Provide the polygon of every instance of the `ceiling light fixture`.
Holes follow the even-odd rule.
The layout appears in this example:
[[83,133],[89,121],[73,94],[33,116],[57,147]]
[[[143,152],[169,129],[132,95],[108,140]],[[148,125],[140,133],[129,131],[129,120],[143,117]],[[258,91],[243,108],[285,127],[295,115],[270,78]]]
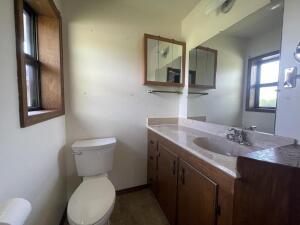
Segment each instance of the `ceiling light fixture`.
[[208,15],[214,11],[220,9],[220,11],[224,13],[228,13],[232,8],[234,4],[235,0],[211,0],[207,7],[206,8],[206,15]]

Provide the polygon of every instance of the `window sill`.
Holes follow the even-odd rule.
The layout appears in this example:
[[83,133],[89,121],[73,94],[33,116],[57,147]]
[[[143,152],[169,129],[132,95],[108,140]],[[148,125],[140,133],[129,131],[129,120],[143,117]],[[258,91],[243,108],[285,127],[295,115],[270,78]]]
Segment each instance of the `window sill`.
[[29,117],[43,114],[51,113],[57,111],[55,110],[39,110],[35,111],[29,111],[28,114]]
[[256,108],[249,108],[251,109],[246,109],[246,111],[250,112],[254,112],[269,113],[276,113],[276,109],[266,109],[260,108],[262,109]]
[[60,110],[41,110],[37,111],[29,111],[27,117],[25,121],[21,124],[23,129],[24,128],[39,123],[55,118],[61,116],[65,114],[64,111]]

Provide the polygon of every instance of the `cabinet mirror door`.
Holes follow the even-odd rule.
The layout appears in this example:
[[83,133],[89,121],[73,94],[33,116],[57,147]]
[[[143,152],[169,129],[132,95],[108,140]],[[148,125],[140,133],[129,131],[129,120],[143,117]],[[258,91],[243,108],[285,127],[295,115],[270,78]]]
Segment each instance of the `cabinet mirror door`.
[[148,85],[167,86],[184,86],[185,60],[185,53],[186,49],[185,43],[169,39],[151,35],[145,34],[144,40],[145,48],[145,73],[144,84]]
[[198,88],[215,89],[216,85],[216,81],[217,59],[217,50],[212,49],[200,46],[196,48],[192,49],[189,53],[189,87],[196,88]]

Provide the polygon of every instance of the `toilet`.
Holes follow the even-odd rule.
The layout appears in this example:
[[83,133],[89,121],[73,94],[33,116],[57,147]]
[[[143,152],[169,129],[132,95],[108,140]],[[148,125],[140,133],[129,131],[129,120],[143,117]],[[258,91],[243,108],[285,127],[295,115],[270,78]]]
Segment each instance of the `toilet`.
[[109,224],[109,219],[114,207],[115,199],[116,195],[114,186],[108,178],[106,173],[112,170],[115,146],[116,142],[116,138],[106,138],[100,139],[77,141],[72,145],[72,154],[74,155],[78,176],[84,177],[82,182],[72,195],[69,201],[67,211],[68,220],[70,225],[105,225]]

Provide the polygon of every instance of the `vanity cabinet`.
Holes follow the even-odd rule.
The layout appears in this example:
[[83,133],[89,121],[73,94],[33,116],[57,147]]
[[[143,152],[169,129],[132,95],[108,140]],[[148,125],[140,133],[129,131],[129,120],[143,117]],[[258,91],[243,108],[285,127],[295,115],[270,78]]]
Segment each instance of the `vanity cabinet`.
[[[195,157],[186,153],[174,144],[154,133],[150,131],[148,133],[148,183],[157,199],[160,206],[169,221],[170,225],[193,225],[197,224],[202,225],[227,225],[231,224],[231,218],[230,216],[233,199],[229,191],[223,185],[219,185],[210,174],[215,174],[216,180],[221,179],[220,175],[212,169],[193,160]],[[220,209],[222,205],[224,208],[224,214],[220,214]]]
[[168,139],[149,129],[148,134],[149,147],[148,160],[148,181],[162,209],[171,225],[293,225],[300,225],[300,172],[299,165],[300,145],[293,145],[254,152],[245,156],[237,156],[237,168],[238,178],[232,176],[215,166],[196,156]]
[[158,143],[157,172],[157,199],[168,220],[171,225],[176,225],[176,203],[177,185],[178,163],[178,158],[176,154],[172,152],[165,146],[159,143]]
[[148,140],[148,177],[147,175],[148,184],[155,195],[157,195],[157,173],[156,175],[157,167],[157,159],[158,155],[157,148],[157,141],[155,138],[151,138],[149,135]]
[[179,171],[178,192],[178,225],[193,225],[197,224],[210,225],[216,225],[216,212],[217,207],[216,203],[217,199],[217,184],[204,175],[187,163],[180,159]]

